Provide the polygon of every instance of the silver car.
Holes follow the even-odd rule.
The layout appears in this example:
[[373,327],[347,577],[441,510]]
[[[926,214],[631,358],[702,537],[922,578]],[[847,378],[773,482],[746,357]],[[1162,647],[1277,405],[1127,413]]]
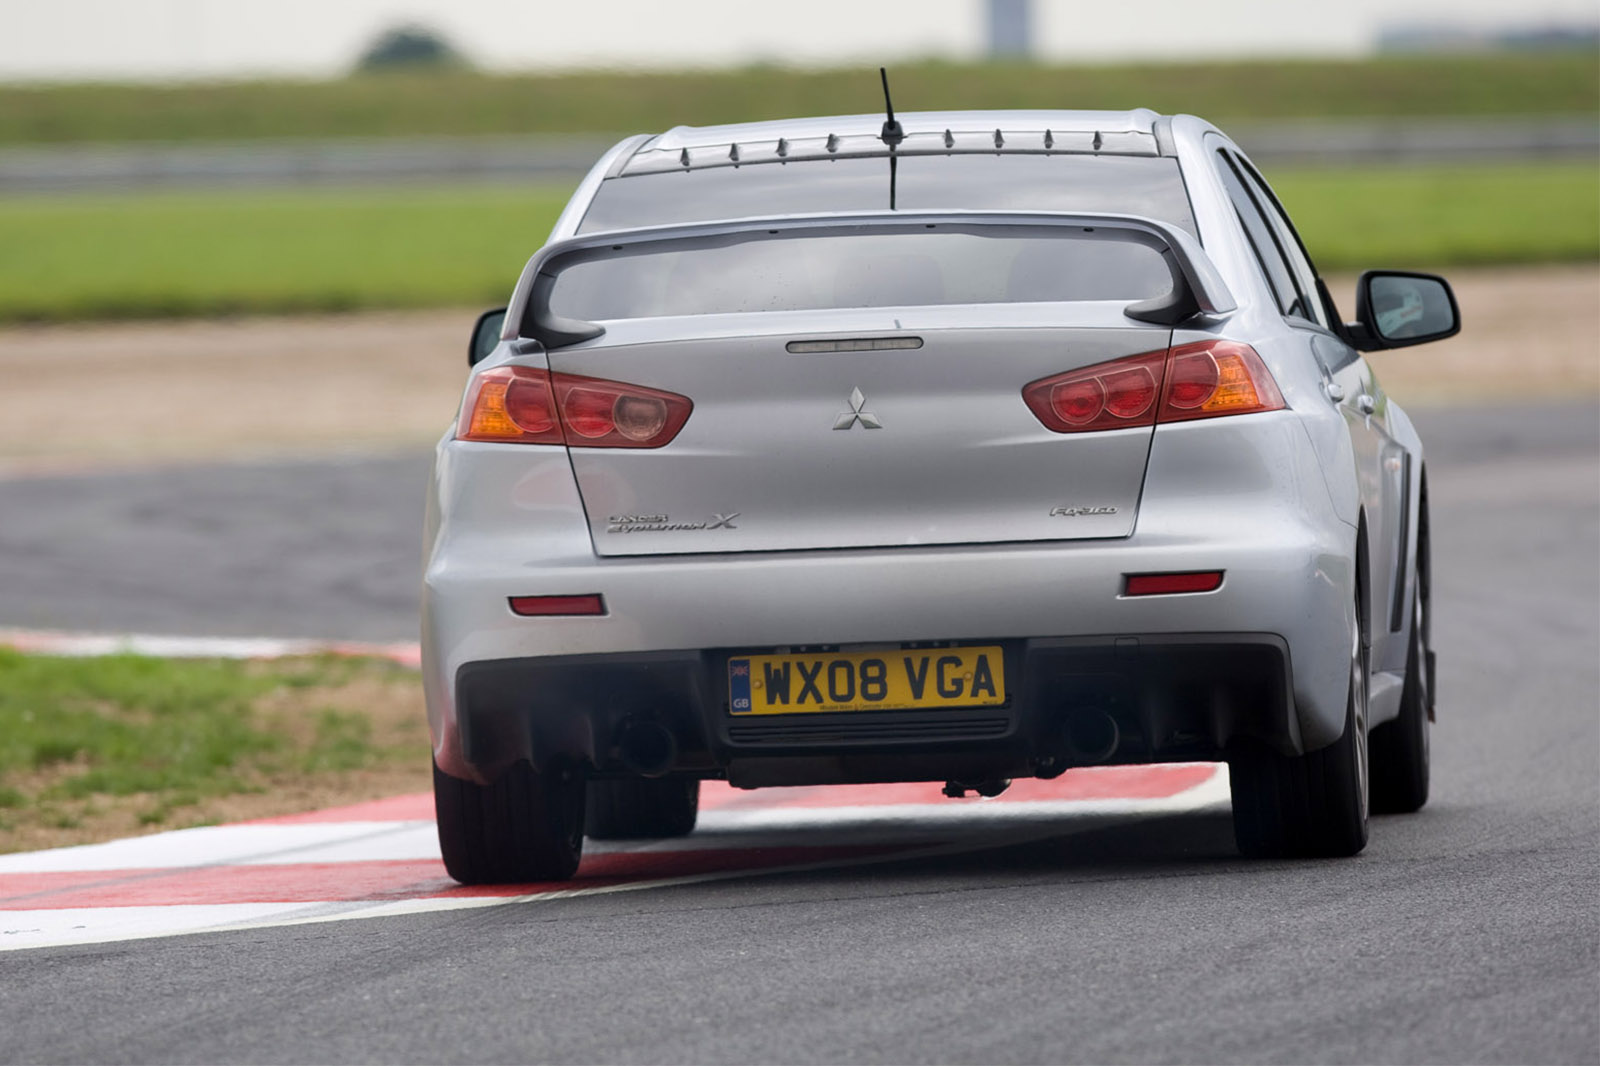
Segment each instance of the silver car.
[[576,870],[584,837],[666,837],[692,831],[702,779],[746,787],[894,781],[944,781],[947,795],[996,794],[1013,780],[1091,764],[1226,760],[1238,846],[1247,856],[1352,855],[1367,843],[1369,810],[1414,810],[1426,802],[1432,710],[1427,482],[1421,440],[1358,353],[1440,339],[1459,329],[1450,286],[1432,275],[1375,270],[1359,280],[1354,322],[1343,322],[1282,207],[1242,151],[1206,121],[1139,110],[964,112],[822,118],[672,131],[624,140],[596,164],[517,283],[508,308],[480,318],[459,418],[438,447],[427,510],[422,641],[440,841],[449,874],[466,883],[566,879]]

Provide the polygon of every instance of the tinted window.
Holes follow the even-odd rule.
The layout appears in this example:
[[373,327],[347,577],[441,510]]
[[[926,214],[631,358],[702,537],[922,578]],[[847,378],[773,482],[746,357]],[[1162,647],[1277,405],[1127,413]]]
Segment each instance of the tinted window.
[[1267,222],[1224,153],[1219,150],[1217,169],[1280,309],[1283,314],[1300,314],[1300,299],[1288,265]]
[[[898,162],[896,206],[901,210],[966,209],[1106,212],[1154,217],[1196,233],[1189,202],[1176,161],[1170,158],[1074,155],[902,155]],[[641,174],[604,180],[579,228],[581,232],[732,218],[849,211],[881,211],[889,209],[889,168],[887,158],[845,158]]]
[[982,303],[1103,300],[1136,301],[1166,294],[1173,279],[1159,251],[1123,240],[1046,234],[1009,228],[995,233],[931,231],[769,238],[758,235],[738,243],[717,245],[662,242],[560,267],[549,307],[558,316],[587,320],[792,310]]
[[1253,196],[1272,225],[1291,268],[1295,272],[1308,304],[1308,316],[1326,327],[1330,325],[1317,295],[1315,270],[1304,250],[1303,244],[1279,202],[1259,174],[1243,157],[1231,156]]

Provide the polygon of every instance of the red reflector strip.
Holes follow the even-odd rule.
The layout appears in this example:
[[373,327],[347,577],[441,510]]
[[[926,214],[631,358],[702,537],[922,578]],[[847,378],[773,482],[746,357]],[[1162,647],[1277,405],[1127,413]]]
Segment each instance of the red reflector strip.
[[1130,596],[1207,592],[1217,589],[1222,582],[1223,572],[1217,571],[1125,575],[1125,595]]
[[600,616],[606,613],[602,597],[598,593],[589,595],[509,597],[509,603],[512,611],[519,616]]

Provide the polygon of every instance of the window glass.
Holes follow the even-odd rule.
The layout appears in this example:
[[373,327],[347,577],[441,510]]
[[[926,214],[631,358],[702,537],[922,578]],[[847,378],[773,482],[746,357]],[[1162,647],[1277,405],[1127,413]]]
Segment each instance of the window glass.
[[1282,313],[1288,315],[1302,313],[1300,309],[1301,301],[1288,265],[1268,223],[1223,151],[1219,150],[1217,169]]
[[994,232],[926,231],[810,236],[769,236],[762,231],[736,243],[675,241],[632,247],[555,267],[558,272],[549,305],[555,315],[587,321],[613,319],[815,309],[1101,300],[1136,301],[1165,295],[1172,288],[1172,275],[1160,251],[1122,239],[1046,233],[1007,227]]
[[[1197,234],[1187,193],[1175,158],[1153,157],[1002,153],[995,154],[907,155],[898,158],[895,206],[901,210],[967,209],[1101,212],[1149,216]],[[889,209],[889,165],[886,156],[768,163],[620,176],[602,182],[578,230],[582,232],[749,217]]]
[[1248,161],[1238,156],[1233,157],[1248,188],[1268,218],[1306,299],[1307,311],[1303,316],[1312,319],[1326,328],[1331,328],[1316,286],[1316,273],[1293,226],[1276,197]]

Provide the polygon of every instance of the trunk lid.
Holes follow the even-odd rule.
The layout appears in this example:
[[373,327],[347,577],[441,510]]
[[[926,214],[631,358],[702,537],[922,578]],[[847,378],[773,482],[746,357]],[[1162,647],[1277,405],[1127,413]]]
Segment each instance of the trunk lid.
[[898,311],[801,312],[618,322],[597,342],[549,352],[551,370],[643,385],[688,396],[695,408],[677,438],[661,449],[568,449],[598,555],[625,556],[1125,538],[1133,529],[1153,430],[1149,427],[1064,435],[1045,428],[1021,400],[1023,386],[1042,377],[1168,346],[1170,329],[1130,325],[1118,301],[976,309],[936,308]]

